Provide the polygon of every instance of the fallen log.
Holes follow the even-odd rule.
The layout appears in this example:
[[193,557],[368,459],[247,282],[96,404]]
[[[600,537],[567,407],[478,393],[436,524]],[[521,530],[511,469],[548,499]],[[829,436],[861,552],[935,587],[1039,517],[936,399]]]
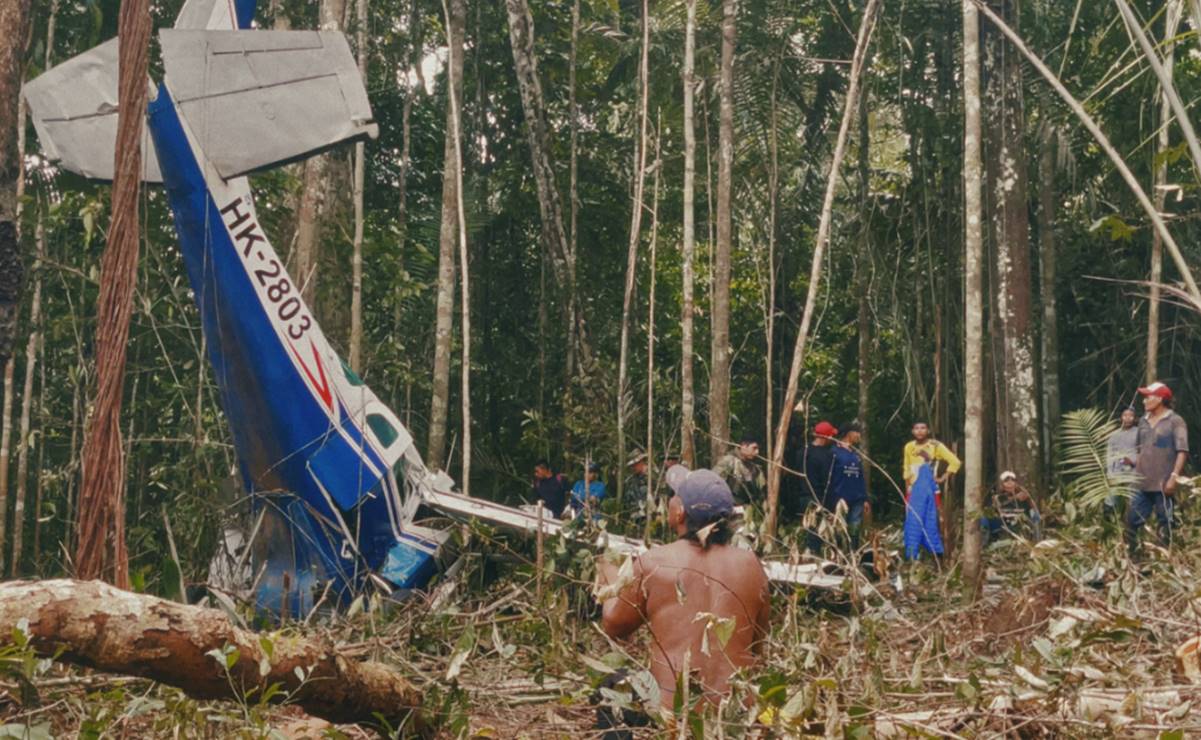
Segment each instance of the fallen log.
[[311,715],[337,723],[386,721],[393,727],[424,734],[427,730],[420,716],[421,691],[394,670],[378,662],[362,662],[346,659],[333,646],[300,636],[283,634],[259,634],[236,627],[223,611],[171,602],[147,595],[124,591],[99,581],[57,580],[0,583],[0,645],[10,644],[18,626],[28,635],[30,645],[39,655],[101,671],[142,677],[175,687],[198,699],[237,699],[274,693],[272,701],[293,703]]

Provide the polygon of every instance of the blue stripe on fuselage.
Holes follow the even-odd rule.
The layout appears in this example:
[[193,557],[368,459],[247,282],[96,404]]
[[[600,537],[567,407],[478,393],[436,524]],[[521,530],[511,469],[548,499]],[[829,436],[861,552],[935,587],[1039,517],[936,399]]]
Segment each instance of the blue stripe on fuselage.
[[[186,268],[201,313],[209,355],[249,490],[279,490],[296,492],[321,514],[332,517],[332,511],[308,470],[309,463],[318,461],[329,492],[341,509],[349,510],[380,481],[362,468],[364,456],[383,471],[384,463],[368,449],[361,454],[339,434],[291,361],[261,303],[224,224],[220,208],[209,191],[200,166],[184,132],[169,92],[163,86],[149,110],[149,123],[174,216]],[[362,433],[343,412],[339,414],[344,428],[355,444],[362,444]],[[326,372],[341,372],[340,368],[326,368]]]

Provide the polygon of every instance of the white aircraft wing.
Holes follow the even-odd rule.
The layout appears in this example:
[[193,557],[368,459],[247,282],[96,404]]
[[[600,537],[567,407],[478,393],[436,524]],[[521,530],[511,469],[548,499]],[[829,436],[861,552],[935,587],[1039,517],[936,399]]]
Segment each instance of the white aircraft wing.
[[[24,93],[42,148],[49,158],[59,163],[66,169],[92,179],[111,180],[113,175],[118,103],[117,42],[115,38],[53,68],[25,85]],[[155,152],[147,131],[142,143],[143,180],[158,183],[162,180]],[[153,87],[148,79],[152,97]]]
[[378,133],[363,84],[346,40],[342,33],[313,31],[242,31],[162,30],[160,34],[167,89],[193,132],[198,136],[200,149],[225,180],[277,164],[296,160],[345,141]]
[[[527,532],[536,532],[540,525],[544,534],[552,537],[566,532],[562,523],[548,513],[541,519],[536,514],[489,501],[442,490],[435,490],[435,486],[423,486],[420,491],[425,503],[448,514],[471,519],[476,519]],[[764,561],[763,566],[769,580],[813,588],[841,590],[847,580],[842,576],[826,573],[824,563],[791,564],[779,561]],[[597,541],[598,546],[624,553],[638,554],[648,549],[643,541],[604,532]],[[575,537],[574,533],[568,533],[568,537]]]

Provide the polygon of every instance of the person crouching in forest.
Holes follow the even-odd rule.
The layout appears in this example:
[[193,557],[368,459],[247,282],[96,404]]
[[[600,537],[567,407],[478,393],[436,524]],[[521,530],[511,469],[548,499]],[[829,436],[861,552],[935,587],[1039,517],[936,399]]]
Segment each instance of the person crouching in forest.
[[1028,524],[1033,541],[1041,541],[1041,517],[1034,499],[1027,489],[1021,486],[1015,473],[1011,471],[1003,471],[1000,477],[1000,485],[994,493],[992,504],[996,515],[982,518],[983,539],[982,546],[987,546],[989,542],[1003,531],[1014,532],[1021,525]]
[[[757,664],[760,644],[768,632],[770,611],[768,579],[755,553],[729,544],[735,529],[734,500],[728,485],[711,470],[696,470],[682,479],[668,506],[668,521],[679,537],[674,543],[654,547],[620,567],[602,558],[598,562],[596,596],[602,603],[602,629],[613,638],[628,638],[645,622],[650,628],[650,669],[660,689],[662,711],[672,712],[678,680],[684,675],[689,683],[689,696],[717,705],[730,692],[730,680],[736,671]],[[614,718],[612,712],[598,711],[598,725]]]

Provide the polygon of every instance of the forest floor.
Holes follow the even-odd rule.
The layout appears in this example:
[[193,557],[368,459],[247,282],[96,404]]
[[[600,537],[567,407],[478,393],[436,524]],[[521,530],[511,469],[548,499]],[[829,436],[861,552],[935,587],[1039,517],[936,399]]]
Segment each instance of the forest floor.
[[[773,630],[762,667],[735,684],[735,697],[721,712],[688,717],[693,733],[714,736],[974,737],[1129,736],[1180,738],[1201,733],[1201,671],[1176,649],[1201,633],[1201,513],[1188,510],[1171,553],[1147,544],[1145,560],[1134,566],[1127,560],[1116,529],[1058,514],[1050,516],[1049,538],[1038,544],[1006,538],[987,549],[987,578],[980,598],[966,605],[958,572],[931,562],[901,565],[901,591],[894,572],[877,581],[848,577],[846,594],[778,590],[774,599]],[[369,601],[322,625],[285,625],[337,641],[345,655],[383,660],[423,685],[427,715],[437,719],[443,737],[596,737],[591,699],[605,674],[620,666],[631,672],[627,699],[610,694],[607,700],[636,702],[646,680],[644,644],[618,645],[599,632],[589,591],[592,555],[549,541],[541,589],[532,564],[533,545],[476,528],[464,569],[430,594],[398,605]],[[151,682],[70,669],[10,652],[0,656],[0,737],[290,737],[365,738],[379,735],[356,726],[333,726],[306,716],[295,707],[266,705],[249,696],[242,702],[198,702]],[[876,546],[898,546],[899,532],[885,527]],[[647,737],[667,734],[665,727],[642,731]]]

